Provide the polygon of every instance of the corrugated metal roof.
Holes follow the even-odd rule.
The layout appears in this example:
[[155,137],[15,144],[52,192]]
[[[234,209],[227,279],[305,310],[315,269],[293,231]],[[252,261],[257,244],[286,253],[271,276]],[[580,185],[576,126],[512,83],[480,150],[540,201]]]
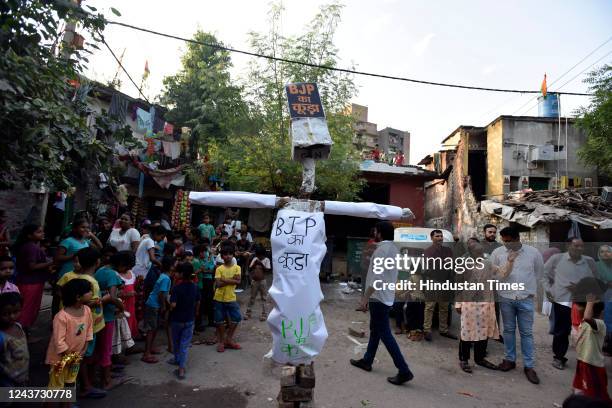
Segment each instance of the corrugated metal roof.
[[360,163],[360,169],[362,172],[381,173],[407,175],[435,176],[437,176],[437,174],[428,170],[425,170],[417,166],[410,165],[406,166],[392,166],[386,163],[380,162],[376,162],[372,160],[365,160]]

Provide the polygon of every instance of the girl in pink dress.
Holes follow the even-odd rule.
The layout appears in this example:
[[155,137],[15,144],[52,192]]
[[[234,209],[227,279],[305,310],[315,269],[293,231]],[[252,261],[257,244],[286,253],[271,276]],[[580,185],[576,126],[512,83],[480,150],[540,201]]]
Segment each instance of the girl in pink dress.
[[136,316],[136,309],[135,286],[136,277],[131,270],[127,270],[124,274],[119,273],[120,278],[124,281],[124,285],[119,296],[123,302],[125,311],[129,313],[129,317],[127,318],[129,327],[133,338],[138,336],[138,326]]

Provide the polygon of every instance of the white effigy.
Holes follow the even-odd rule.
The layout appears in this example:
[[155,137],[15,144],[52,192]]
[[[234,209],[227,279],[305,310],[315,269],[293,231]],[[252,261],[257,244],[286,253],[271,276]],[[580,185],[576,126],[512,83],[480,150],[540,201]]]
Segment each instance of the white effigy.
[[273,282],[269,292],[274,301],[275,305],[267,319],[273,338],[271,357],[275,362],[296,364],[310,362],[322,349],[328,335],[319,304],[323,299],[319,278],[320,267],[326,252],[325,222],[322,212],[307,212],[281,208],[273,225],[271,236],[273,272]]
[[[271,235],[273,274],[273,281],[269,293],[275,304],[267,320],[273,339],[272,350],[267,354],[276,362],[284,364],[298,364],[311,362],[321,351],[328,336],[323,316],[319,305],[323,298],[319,278],[320,267],[326,252],[326,243],[324,214],[344,215],[385,220],[395,220],[413,217],[411,210],[394,206],[371,203],[355,203],[332,201],[315,202],[311,201],[287,200],[287,207],[279,210],[273,225]],[[189,198],[192,203],[210,206],[253,208],[274,208],[278,206],[280,198],[274,195],[239,192],[191,192]]]

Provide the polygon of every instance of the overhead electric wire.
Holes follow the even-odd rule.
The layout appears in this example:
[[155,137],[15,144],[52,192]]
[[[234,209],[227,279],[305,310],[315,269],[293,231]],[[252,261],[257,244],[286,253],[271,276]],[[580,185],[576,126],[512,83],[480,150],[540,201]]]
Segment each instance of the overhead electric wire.
[[125,68],[122,63],[117,57],[116,55],[110,46],[109,46],[104,37],[102,37],[102,41],[118,64],[119,66],[127,76],[128,78],[136,88],[141,96],[144,98],[147,103],[151,104],[151,103],[147,97],[146,97],[142,91],[141,87],[139,87]]
[[[295,60],[257,53],[233,48],[217,44],[213,44],[182,37],[124,23],[110,20],[106,20],[106,23],[120,26],[164,37],[178,40],[190,43],[207,46],[215,49],[247,55],[259,58],[264,58],[270,60],[318,68],[333,71],[365,76],[395,80],[428,85],[463,89],[495,92],[528,94],[537,94],[541,91],[508,89],[483,87],[428,81],[390,75],[367,72],[335,67]],[[568,92],[564,92],[565,95],[586,96],[591,96],[591,94],[586,93]]]
[[[585,68],[569,80],[562,84],[556,91],[552,91],[549,93],[554,94],[563,94],[559,92],[558,91],[560,89],[574,80],[579,76],[592,67],[607,57],[611,54],[612,54],[612,50],[606,54],[601,57],[597,60]],[[536,104],[531,106],[521,114],[521,115],[527,112],[537,106],[537,101]],[[517,112],[523,108],[523,107],[528,104],[526,103],[516,110],[513,114]],[[528,102],[532,101],[531,98]]]
[[[596,52],[604,46],[609,42],[612,41],[612,35],[610,37],[590,52],[579,61],[554,80],[550,85],[553,85],[560,80],[575,68]],[[478,119],[487,116],[491,113],[495,111],[500,107],[505,105],[517,96],[512,96],[501,104],[490,110],[488,110],[485,114],[478,116]],[[529,103],[532,99],[531,98],[518,109],[515,112],[520,110]],[[560,88],[565,85],[564,83]]]

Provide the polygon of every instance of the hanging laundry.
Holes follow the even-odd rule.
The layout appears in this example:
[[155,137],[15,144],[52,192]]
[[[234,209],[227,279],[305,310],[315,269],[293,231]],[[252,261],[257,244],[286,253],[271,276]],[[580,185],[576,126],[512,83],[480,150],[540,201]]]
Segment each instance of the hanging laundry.
[[180,155],[181,150],[181,146],[179,142],[172,142],[162,141],[164,153],[173,160],[177,159]]
[[165,135],[172,135],[174,131],[174,127],[173,124],[166,122],[165,122],[163,130]]
[[152,125],[151,120],[151,114],[148,112],[140,108],[137,108],[136,114],[137,118],[137,124],[138,128],[143,130],[147,130],[151,129]]

